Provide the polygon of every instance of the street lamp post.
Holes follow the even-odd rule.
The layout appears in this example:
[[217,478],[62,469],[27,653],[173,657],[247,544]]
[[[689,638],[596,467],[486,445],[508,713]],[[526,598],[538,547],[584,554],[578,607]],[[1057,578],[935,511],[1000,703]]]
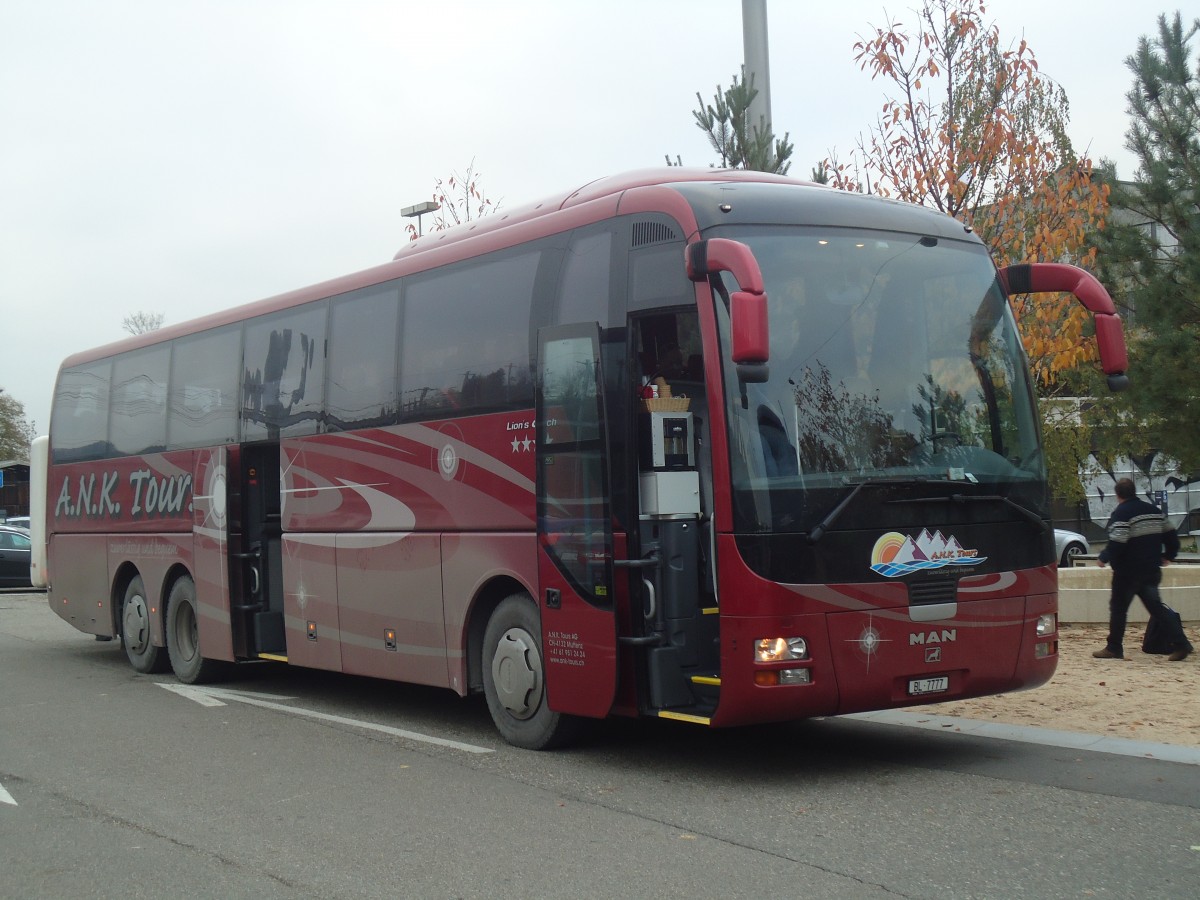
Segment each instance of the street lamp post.
[[742,0],[743,32],[745,80],[758,90],[748,112],[751,131],[756,127],[764,133],[771,131],[771,104],[768,30],[766,0]]
[[418,219],[418,235],[423,234],[421,217],[425,214],[434,212],[440,209],[440,204],[435,201],[426,201],[421,203],[409,206],[402,209],[401,213],[403,217],[412,218],[414,217]]

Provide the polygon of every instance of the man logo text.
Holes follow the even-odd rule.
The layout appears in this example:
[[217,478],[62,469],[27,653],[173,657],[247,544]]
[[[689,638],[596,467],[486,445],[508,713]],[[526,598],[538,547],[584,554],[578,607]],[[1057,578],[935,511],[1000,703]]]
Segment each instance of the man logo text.
[[956,641],[956,629],[948,629],[940,631],[934,631],[914,633],[910,633],[909,640],[909,646],[919,645],[942,644]]

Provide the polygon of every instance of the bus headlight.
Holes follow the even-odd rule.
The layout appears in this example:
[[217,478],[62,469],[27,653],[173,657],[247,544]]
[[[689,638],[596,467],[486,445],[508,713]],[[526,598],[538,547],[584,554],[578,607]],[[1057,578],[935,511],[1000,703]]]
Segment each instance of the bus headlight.
[[1054,633],[1057,629],[1056,614],[1042,614],[1037,618],[1036,635],[1040,637],[1046,636]]
[[792,660],[803,660],[808,659],[807,643],[803,637],[795,637],[785,638],[780,637],[758,639],[755,643],[755,661],[759,663],[771,663]]

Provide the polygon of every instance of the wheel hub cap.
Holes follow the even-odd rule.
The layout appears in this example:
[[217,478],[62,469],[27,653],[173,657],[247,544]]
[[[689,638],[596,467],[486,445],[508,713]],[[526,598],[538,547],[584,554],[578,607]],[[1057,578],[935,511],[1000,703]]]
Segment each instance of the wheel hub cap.
[[149,642],[149,617],[145,599],[140,595],[135,595],[126,602],[123,619],[123,629],[126,645],[136,652],[144,651]]
[[514,628],[507,631],[500,639],[492,663],[492,673],[498,699],[516,718],[523,719],[533,715],[539,701],[541,689],[541,665],[539,652],[532,636],[522,629]]

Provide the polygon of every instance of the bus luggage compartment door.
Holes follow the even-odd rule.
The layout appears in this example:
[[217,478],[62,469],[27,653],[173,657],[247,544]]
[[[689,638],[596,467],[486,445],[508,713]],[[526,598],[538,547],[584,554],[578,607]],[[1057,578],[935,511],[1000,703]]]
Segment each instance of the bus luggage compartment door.
[[228,477],[228,454],[225,446],[194,454],[193,491],[193,577],[197,593],[198,637],[203,656],[232,661],[237,651],[231,629],[232,605],[237,603],[237,590],[231,587],[227,565],[230,527]]

